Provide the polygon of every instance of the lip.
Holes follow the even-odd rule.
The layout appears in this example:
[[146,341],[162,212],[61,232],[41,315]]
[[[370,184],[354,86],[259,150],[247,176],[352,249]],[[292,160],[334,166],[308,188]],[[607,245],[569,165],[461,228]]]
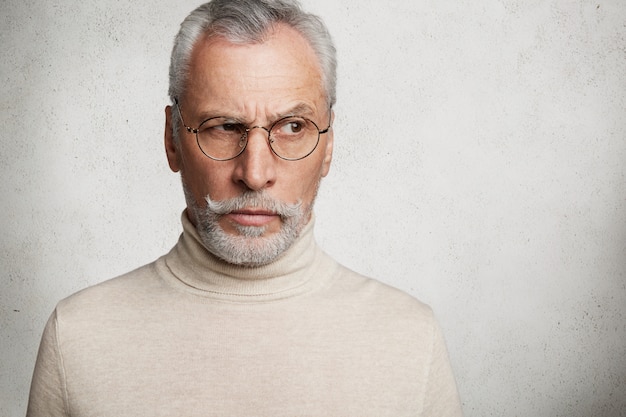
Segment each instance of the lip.
[[270,211],[259,209],[244,209],[240,210],[237,210],[227,214],[226,217],[230,220],[235,222],[243,226],[254,226],[258,227],[265,226],[279,217],[279,215]]

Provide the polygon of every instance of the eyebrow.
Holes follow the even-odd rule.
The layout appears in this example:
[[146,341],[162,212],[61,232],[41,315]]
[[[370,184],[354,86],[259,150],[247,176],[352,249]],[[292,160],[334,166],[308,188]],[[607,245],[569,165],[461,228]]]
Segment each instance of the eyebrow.
[[285,113],[280,113],[272,115],[275,120],[285,117],[292,116],[305,116],[310,117],[315,115],[314,110],[308,105],[304,103],[298,103],[290,109]]
[[[312,107],[306,103],[300,102],[285,111],[272,113],[269,114],[267,120],[272,123],[285,117],[294,116],[300,116],[310,118],[317,115],[316,114]],[[243,117],[235,116],[215,110],[207,110],[199,113],[198,120],[202,123],[207,120],[213,118],[221,117],[234,122],[244,124],[251,124]]]

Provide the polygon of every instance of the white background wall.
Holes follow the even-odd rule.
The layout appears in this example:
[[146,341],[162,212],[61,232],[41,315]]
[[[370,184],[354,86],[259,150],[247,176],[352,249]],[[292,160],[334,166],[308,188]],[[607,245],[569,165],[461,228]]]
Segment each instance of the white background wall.
[[[433,306],[445,330],[466,416],[626,417],[626,4],[621,0],[523,0],[439,1],[307,0],[306,7],[324,16],[336,40],[340,60],[335,162],[319,196],[317,234],[320,243],[343,264],[405,290]],[[178,177],[169,171],[162,147],[163,109],[167,102],[167,72],[170,47],[179,23],[197,1],[58,0],[0,1],[0,196],[0,416],[19,416],[24,414],[31,373],[42,328],[57,301],[73,292],[153,260],[175,244],[183,202]]]

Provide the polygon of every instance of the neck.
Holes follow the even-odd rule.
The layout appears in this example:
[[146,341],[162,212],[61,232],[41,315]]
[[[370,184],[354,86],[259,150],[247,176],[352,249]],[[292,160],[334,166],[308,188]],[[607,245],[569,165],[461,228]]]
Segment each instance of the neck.
[[203,244],[197,231],[184,212],[182,218],[184,231],[178,243],[165,258],[166,265],[176,277],[178,282],[199,295],[216,296],[222,298],[243,300],[250,296],[256,300],[288,296],[307,289],[319,274],[318,268],[335,264],[317,246],[313,235],[314,222],[313,218],[308,222],[292,246],[279,257],[266,265],[251,267],[230,264],[220,259],[207,250]]

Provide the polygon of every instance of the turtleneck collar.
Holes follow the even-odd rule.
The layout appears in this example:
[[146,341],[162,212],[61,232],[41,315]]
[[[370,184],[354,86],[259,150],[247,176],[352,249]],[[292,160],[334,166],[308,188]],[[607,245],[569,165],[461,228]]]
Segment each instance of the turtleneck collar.
[[269,264],[257,267],[244,267],[230,264],[216,257],[207,250],[202,243],[195,227],[189,220],[185,211],[182,215],[183,232],[176,246],[162,259],[172,276],[174,285],[201,296],[237,301],[265,301],[273,299],[290,297],[308,291],[319,284],[329,276],[336,263],[321,251],[314,240],[314,217],[306,225],[293,245],[278,258]]

